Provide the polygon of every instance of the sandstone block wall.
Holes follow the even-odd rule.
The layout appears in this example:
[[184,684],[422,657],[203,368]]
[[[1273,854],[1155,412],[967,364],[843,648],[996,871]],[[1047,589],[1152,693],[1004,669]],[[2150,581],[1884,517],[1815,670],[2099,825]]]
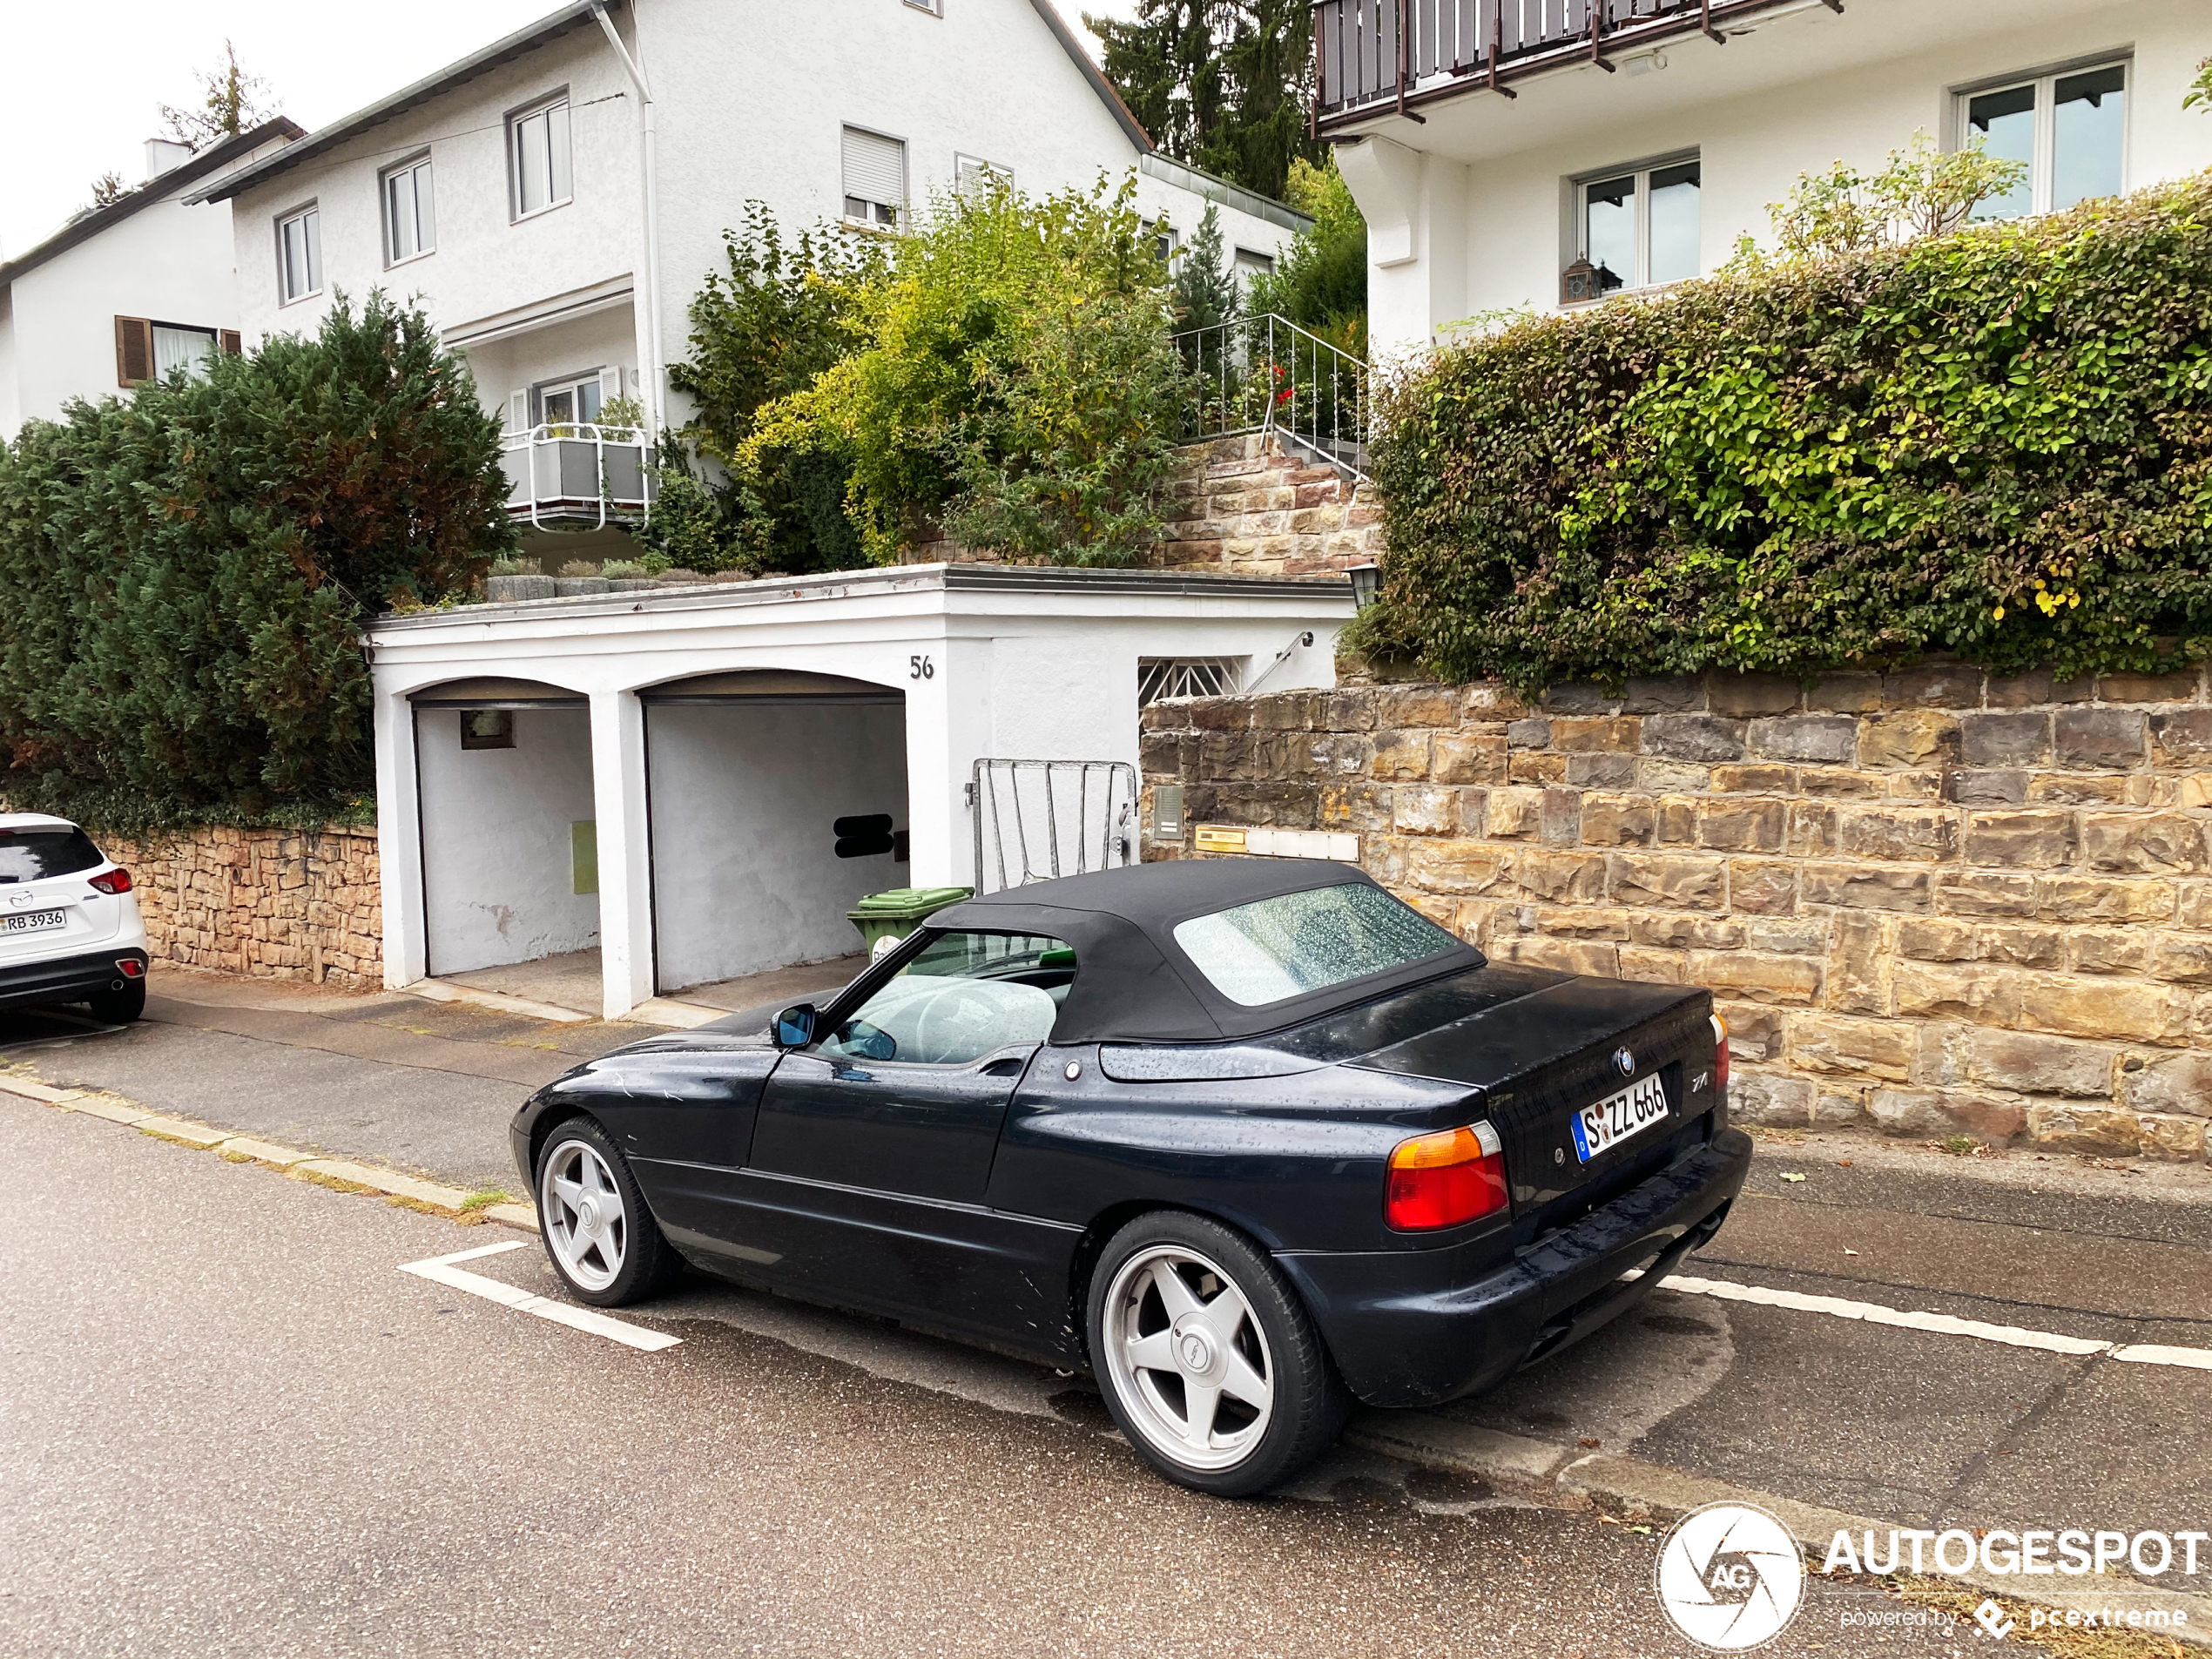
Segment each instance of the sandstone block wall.
[[1170,488],[1175,505],[1167,539],[1150,563],[1163,568],[1202,568],[1252,576],[1327,575],[1379,558],[1383,547],[1379,510],[1369,485],[1356,485],[1327,465],[1308,465],[1269,435],[1249,435],[1185,448],[1181,472]]
[[1189,821],[1358,831],[1367,871],[1498,960],[1711,988],[1732,1032],[1737,1113],[1773,1125],[1867,1125],[1903,1136],[2030,1143],[2063,1151],[2205,1158],[2212,1096],[2212,704],[2202,672],[2068,684],[1937,665],[1895,675],[1843,674],[1811,686],[1762,676],[1632,683],[1622,696],[1571,686],[1528,708],[1499,686],[1389,685],[1157,704],[1143,711],[1147,826],[1151,789],[1180,782]]
[[102,837],[103,849],[131,871],[154,960],[262,977],[303,980],[354,989],[381,988],[382,978],[378,854],[373,830],[329,830],[314,833],[203,828],[139,844]]

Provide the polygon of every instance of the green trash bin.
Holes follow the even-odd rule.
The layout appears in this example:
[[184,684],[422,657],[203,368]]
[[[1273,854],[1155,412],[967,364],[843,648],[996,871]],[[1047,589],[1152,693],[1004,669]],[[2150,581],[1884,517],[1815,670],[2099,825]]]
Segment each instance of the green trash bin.
[[931,914],[973,896],[974,889],[965,887],[894,889],[866,897],[846,914],[861,934],[865,948],[873,961],[892,942],[905,939]]

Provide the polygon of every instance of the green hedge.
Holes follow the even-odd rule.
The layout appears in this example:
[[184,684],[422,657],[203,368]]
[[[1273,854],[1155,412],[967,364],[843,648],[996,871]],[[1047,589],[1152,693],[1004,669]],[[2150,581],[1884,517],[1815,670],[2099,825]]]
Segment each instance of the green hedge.
[[0,454],[0,790],[13,808],[56,810],[114,831],[134,832],[202,822],[314,823],[356,815],[373,779],[369,683],[360,633],[375,612],[465,593],[516,535],[505,518],[496,422],[479,408],[465,365],[441,348],[428,319],[374,296],[358,314],[341,300],[314,340],[278,336],[250,357],[215,359],[205,381],[177,374],[125,399],[72,406],[59,422],[30,421]]
[[1874,253],[1725,273],[1646,300],[1614,301],[1568,316],[1522,320],[1438,356],[1386,388],[1374,465],[1390,548],[1382,602],[1361,619],[1365,645],[1454,680],[1497,675],[1521,688],[1719,668],[1810,675],[1841,666],[1888,666],[1939,651],[1995,670],[2155,671],[2212,651],[2212,174],[2024,223],[1981,226]]

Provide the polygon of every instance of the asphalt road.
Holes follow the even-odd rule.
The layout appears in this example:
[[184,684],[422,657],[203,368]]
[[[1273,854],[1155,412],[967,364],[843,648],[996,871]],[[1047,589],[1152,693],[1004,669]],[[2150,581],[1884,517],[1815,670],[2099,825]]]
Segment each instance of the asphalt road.
[[[0,1110],[30,1125],[10,1179],[22,1257],[0,1305],[13,1344],[0,1392],[11,1426],[0,1461],[0,1652],[158,1651],[163,1615],[103,1648],[108,1585],[178,1614],[189,1652],[444,1651],[424,1608],[489,1651],[776,1652],[1418,1652],[1668,1653],[1648,1576],[1655,1540],[1585,1516],[1514,1507],[1467,1482],[1348,1450],[1283,1501],[1213,1505],[1163,1488],[1107,1437],[1097,1400],[1072,1380],[882,1325],[698,1282],[639,1317],[685,1339],[649,1356],[406,1278],[396,1265],[496,1237],[347,1198],[0,1097]],[[1905,1527],[2212,1528],[2212,1372],[2049,1352],[1665,1291],[1591,1341],[1442,1416],[1582,1453],[1616,1454]],[[1851,1136],[1766,1142],[1729,1228],[1685,1271],[2104,1341],[2212,1349],[2212,1183],[2204,1171],[2020,1157],[1968,1161]],[[0,1014],[0,1061],[226,1127],[469,1185],[518,1186],[504,1157],[505,1116],[531,1085],[640,1032],[620,1025],[558,1026],[400,997],[345,998],[173,974],[139,1027],[105,1029],[68,1016]],[[1844,1600],[1786,1638],[1802,1651],[1946,1651],[1965,1638],[1844,1628]],[[534,1248],[471,1265],[548,1295],[558,1291]],[[206,1634],[234,1619],[256,1636],[228,1649]]]
[[[5,1104],[13,1270],[1,1282],[0,1652],[29,1655],[488,1655],[1621,1656],[1641,1659],[1682,1653],[1650,1590],[1656,1539],[1583,1515],[1500,1504],[1474,1484],[1343,1451],[1292,1497],[1224,1503],[1169,1488],[1099,1427],[1096,1403],[1050,1374],[955,1353],[844,1320],[849,1358],[823,1358],[746,1326],[822,1315],[702,1286],[640,1319],[683,1337],[682,1345],[648,1354],[401,1274],[400,1264],[507,1238],[221,1162],[84,1117]],[[1774,1653],[1963,1655],[1989,1648],[1971,1629],[1871,1630],[1842,1621],[1899,1606],[1879,1593],[1818,1585]],[[532,1247],[471,1264],[536,1285],[543,1267]],[[901,1374],[935,1362],[935,1386]]]

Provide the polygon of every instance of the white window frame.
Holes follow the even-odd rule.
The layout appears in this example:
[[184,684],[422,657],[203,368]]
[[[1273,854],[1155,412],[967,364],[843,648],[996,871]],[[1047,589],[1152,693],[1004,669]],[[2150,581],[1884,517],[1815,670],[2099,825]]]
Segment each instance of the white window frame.
[[604,408],[606,389],[604,368],[595,368],[538,381],[529,388],[529,408],[533,426],[552,424],[544,412],[547,396],[570,392],[576,393],[580,405],[585,388],[600,399],[602,408],[589,416],[573,415],[559,425],[596,425]]
[[[436,251],[435,185],[430,152],[426,150],[380,172],[378,182],[379,215],[385,264],[389,268],[431,255]],[[397,251],[391,191],[395,182],[403,176],[419,174],[432,183],[429,233],[427,240],[412,253],[401,253]],[[420,208],[421,195],[419,183],[415,193],[418,212],[416,231],[419,237],[421,232]]]
[[[570,204],[574,199],[573,111],[569,89],[563,88],[512,111],[504,119],[504,138],[511,223],[521,223]],[[523,175],[519,148],[523,125],[542,116],[548,117],[548,200],[536,206],[525,208],[523,196]],[[556,110],[568,111],[569,118],[563,123],[567,139],[567,192],[553,194],[555,168],[550,138],[550,114]]]
[[[320,246],[320,222],[319,202],[310,200],[277,216],[274,222],[280,307],[312,300],[322,293],[322,260]],[[295,292],[292,287],[287,239],[287,230],[295,224],[306,224],[302,239],[303,253],[307,267],[307,285]]]
[[1011,168],[966,152],[955,152],[954,174],[955,187],[964,192],[968,187],[969,174],[974,173],[997,179],[1011,189],[1015,183],[1015,174]]
[[904,4],[908,8],[941,19],[943,16],[942,0],[904,0]]
[[1650,277],[1650,211],[1651,176],[1656,172],[1695,163],[1700,170],[1701,244],[1703,229],[1702,152],[1693,148],[1647,159],[1620,164],[1577,175],[1572,181],[1573,246],[1577,259],[1588,260],[1588,192],[1591,187],[1631,174],[1635,179],[1634,213],[1635,272],[1623,274],[1622,287],[1609,290],[1594,304],[1618,294],[1651,292],[1703,274],[1701,252],[1699,270],[1684,278],[1672,278],[1655,283]]
[[[2056,138],[2056,82],[2102,70],[2117,69],[2123,72],[2123,96],[2132,99],[2138,92],[2134,55],[2123,52],[2080,59],[1978,81],[1952,89],[1950,148],[1963,150],[1972,132],[1970,109],[1973,98],[2032,85],[2034,92],[2033,155],[2030,164],[2030,217],[2052,212],[2055,189]],[[2121,122],[2121,192],[2125,193],[2132,178],[2132,121]]]
[[[840,128],[840,222],[848,227],[867,231],[880,235],[900,234],[907,229],[912,196],[910,143],[905,138],[845,121]],[[851,195],[846,188],[844,138],[848,131],[899,146],[900,172],[900,199],[895,203],[882,203]],[[874,216],[857,216],[851,212],[851,203],[860,200],[871,208],[890,208],[895,217],[888,225]]]

